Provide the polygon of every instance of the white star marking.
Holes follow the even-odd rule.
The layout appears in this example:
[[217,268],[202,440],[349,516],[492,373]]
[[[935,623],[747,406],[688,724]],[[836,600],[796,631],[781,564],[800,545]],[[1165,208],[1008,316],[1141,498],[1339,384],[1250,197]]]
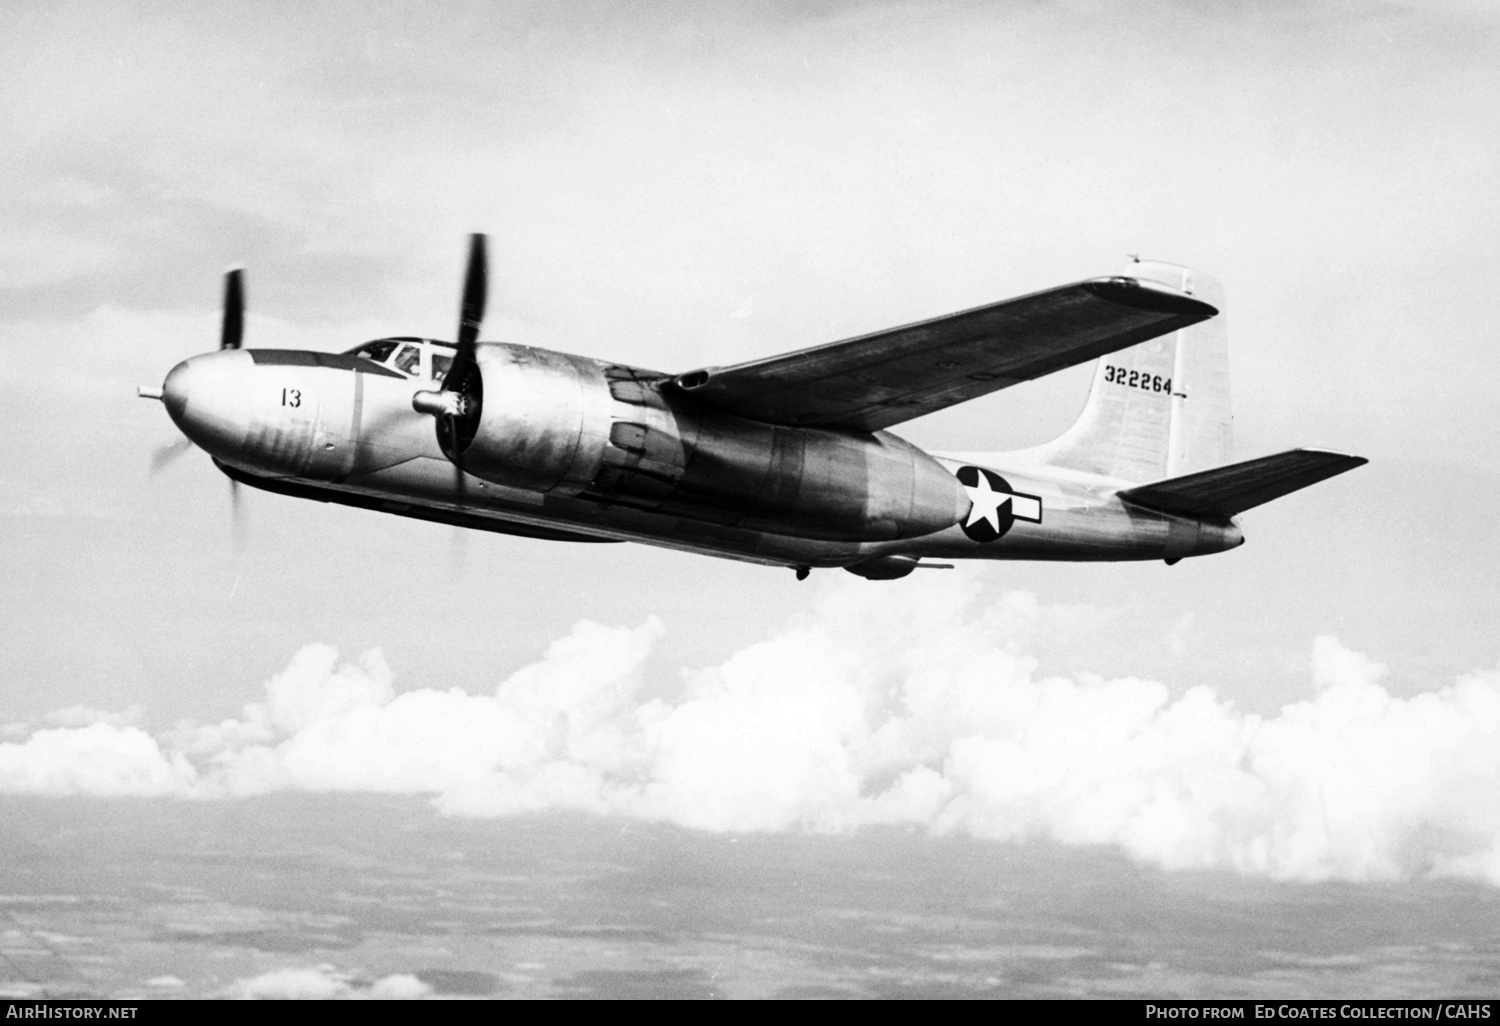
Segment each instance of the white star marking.
[[1000,510],[1008,504],[1013,517],[1033,522],[1041,522],[1041,502],[1035,497],[993,490],[987,476],[981,473],[975,486],[963,486],[971,500],[972,508],[964,527],[970,527],[982,520],[988,521],[996,532],[1000,531]]

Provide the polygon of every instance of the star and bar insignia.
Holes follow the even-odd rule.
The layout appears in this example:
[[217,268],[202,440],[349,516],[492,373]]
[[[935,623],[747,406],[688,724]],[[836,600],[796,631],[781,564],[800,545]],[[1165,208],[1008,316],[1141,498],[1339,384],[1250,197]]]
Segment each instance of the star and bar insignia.
[[971,509],[960,525],[967,537],[979,542],[994,541],[1008,532],[1017,519],[1038,524],[1042,522],[1042,502],[1040,497],[1014,491],[1006,480],[994,472],[973,466],[962,466],[956,476],[971,500]]

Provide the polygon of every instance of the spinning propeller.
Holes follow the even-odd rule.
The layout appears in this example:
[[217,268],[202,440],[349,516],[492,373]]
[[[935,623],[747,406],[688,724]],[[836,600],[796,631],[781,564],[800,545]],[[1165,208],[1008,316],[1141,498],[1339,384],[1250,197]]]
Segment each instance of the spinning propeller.
[[[244,296],[243,269],[238,267],[227,271],[225,279],[219,350],[237,350],[242,348],[244,324]],[[157,448],[151,459],[150,472],[153,476],[173,463],[186,452],[195,447],[190,438],[183,437]],[[237,549],[242,547],[244,535],[243,510],[238,482],[229,478],[231,516]],[[163,400],[163,389],[143,387],[136,389],[139,397]]]
[[439,446],[455,467],[455,489],[462,499],[466,490],[463,453],[471,441],[478,425],[482,400],[482,380],[475,354],[487,300],[487,272],[486,235],[475,232],[471,237],[456,343],[457,352],[439,390],[417,392],[412,401],[413,409],[436,417]]

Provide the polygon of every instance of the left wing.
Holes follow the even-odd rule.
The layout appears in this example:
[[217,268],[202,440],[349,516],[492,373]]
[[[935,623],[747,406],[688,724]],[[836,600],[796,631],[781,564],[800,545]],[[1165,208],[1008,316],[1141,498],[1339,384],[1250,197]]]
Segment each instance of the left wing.
[[711,408],[775,424],[874,431],[1107,354],[1212,317],[1218,312],[1214,307],[1161,283],[1127,277],[1093,279],[893,329],[726,368],[709,368],[676,376],[673,385]]

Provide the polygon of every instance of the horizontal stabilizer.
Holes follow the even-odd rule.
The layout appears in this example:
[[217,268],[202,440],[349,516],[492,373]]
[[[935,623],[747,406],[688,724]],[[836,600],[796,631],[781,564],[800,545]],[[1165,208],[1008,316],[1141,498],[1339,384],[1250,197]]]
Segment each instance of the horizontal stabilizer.
[[1138,506],[1191,516],[1231,516],[1365,464],[1369,461],[1362,457],[1315,449],[1297,449],[1123,490],[1118,493],[1120,498]]

